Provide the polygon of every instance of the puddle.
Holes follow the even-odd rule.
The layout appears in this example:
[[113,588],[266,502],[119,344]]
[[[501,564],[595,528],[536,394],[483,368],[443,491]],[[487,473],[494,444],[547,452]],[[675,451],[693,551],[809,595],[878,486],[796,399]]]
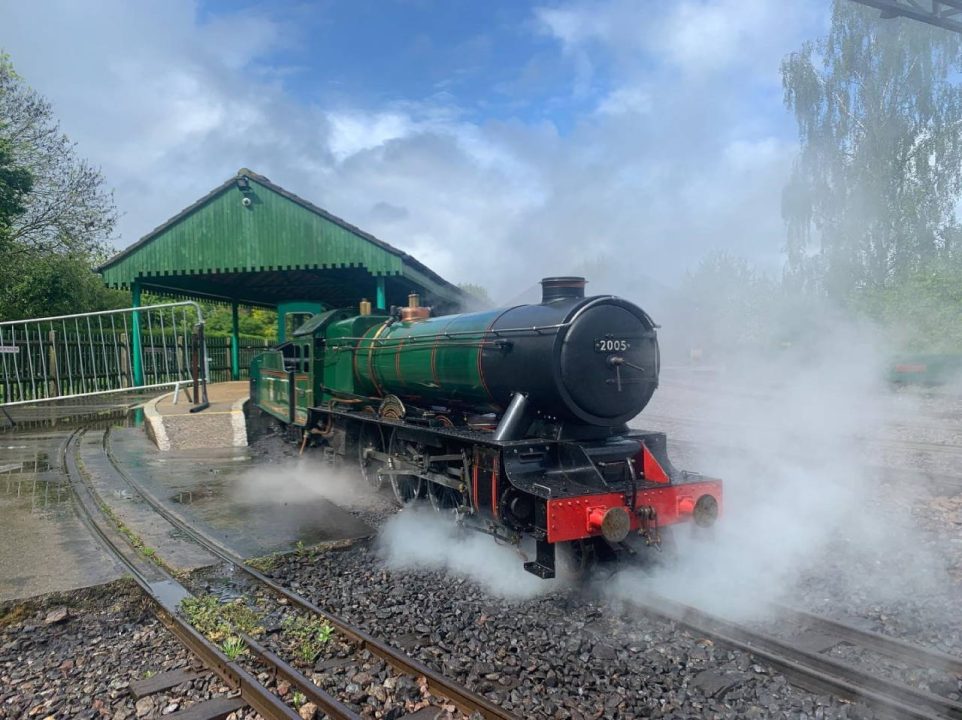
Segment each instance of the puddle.
[[12,474],[0,475],[0,494],[9,498],[14,498],[22,503],[20,507],[33,513],[51,513],[65,511],[69,513],[71,509],[69,503],[71,496],[69,485],[62,481],[37,477],[33,474]]
[[8,407],[0,415],[0,436],[14,436],[20,433],[54,427],[59,431],[73,429],[82,425],[96,429],[105,429],[109,427],[140,427],[144,421],[143,409],[139,405],[157,394],[134,393],[121,396],[105,397],[95,397],[77,400]]
[[70,486],[60,467],[60,453],[70,430],[92,419],[97,427],[133,425],[136,419],[128,408],[115,400],[108,406],[102,399],[98,405],[62,407],[49,406],[17,407],[8,409],[18,423],[15,427],[0,430],[0,527],[3,531],[0,546],[0,601],[74,589],[109,581],[120,577],[120,570],[96,542],[74,512]]
[[192,505],[222,498],[224,493],[224,486],[220,483],[205,483],[201,482],[191,488],[181,490],[169,496],[170,501],[183,505]]

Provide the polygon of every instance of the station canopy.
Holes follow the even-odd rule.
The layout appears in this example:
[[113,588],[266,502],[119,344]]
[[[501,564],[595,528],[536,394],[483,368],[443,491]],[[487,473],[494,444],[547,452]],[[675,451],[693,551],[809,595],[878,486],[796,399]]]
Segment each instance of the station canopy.
[[98,268],[108,287],[131,289],[137,299],[141,289],[167,296],[275,308],[293,302],[321,303],[326,307],[350,307],[367,298],[375,306],[406,305],[409,292],[420,293],[424,305],[433,305],[438,312],[457,311],[465,298],[462,292],[413,257],[269,181],[264,177],[243,167],[237,174]]

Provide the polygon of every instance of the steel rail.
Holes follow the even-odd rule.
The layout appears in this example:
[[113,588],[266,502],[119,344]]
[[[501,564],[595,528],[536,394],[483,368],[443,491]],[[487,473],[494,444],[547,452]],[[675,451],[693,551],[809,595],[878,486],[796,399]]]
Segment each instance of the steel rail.
[[831,694],[855,702],[861,702],[890,717],[902,719],[927,720],[962,719],[962,704],[903,684],[888,678],[882,678],[832,658],[795,647],[789,643],[731,621],[716,617],[698,609],[656,595],[650,594],[632,601],[642,610],[686,626],[699,633],[707,635],[730,647],[746,652],[776,668],[798,686],[813,692]]
[[771,607],[781,615],[800,625],[822,630],[839,638],[841,642],[847,642],[900,661],[910,660],[924,667],[940,670],[962,677],[962,658],[934,649],[927,648],[909,643],[903,640],[872,631],[865,630],[804,610],[775,603]]
[[[108,551],[126,567],[143,592],[154,604],[157,616],[188,650],[199,658],[226,683],[240,692],[242,699],[263,717],[269,720],[300,720],[300,716],[276,695],[262,685],[245,669],[235,661],[230,660],[222,651],[177,614],[176,608],[159,595],[155,583],[149,579],[149,575],[160,575],[165,583],[179,583],[168,573],[157,566],[141,561],[122,549],[122,544],[130,547],[128,542],[111,538],[110,532],[95,519],[97,514],[104,515],[99,509],[99,501],[84,479],[73,451],[84,429],[73,430],[61,449],[62,467],[74,492],[81,519]],[[243,634],[242,638],[258,660],[296,686],[331,717],[341,720],[360,720],[360,716],[320,689],[292,667]]]
[[121,466],[111,449],[109,429],[104,435],[104,451],[116,471],[158,514],[212,554],[237,568],[250,577],[299,608],[322,618],[342,634],[384,660],[405,674],[424,677],[429,688],[436,694],[447,698],[465,713],[479,712],[486,720],[517,720],[517,718],[489,700],[456,683],[417,660],[398,650],[279,584],[251,566],[220,542],[194,527],[178,513],[170,509],[140,483],[133,479]]

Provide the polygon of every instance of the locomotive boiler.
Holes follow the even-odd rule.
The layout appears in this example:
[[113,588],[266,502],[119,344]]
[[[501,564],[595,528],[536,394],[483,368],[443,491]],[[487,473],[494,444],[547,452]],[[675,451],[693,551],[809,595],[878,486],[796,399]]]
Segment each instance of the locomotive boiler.
[[630,549],[633,543],[658,544],[662,527],[688,521],[704,526],[713,524],[720,510],[721,482],[675,469],[668,460],[664,433],[630,430],[626,424],[643,410],[657,388],[660,359],[655,325],[647,313],[625,299],[609,295],[585,297],[585,280],[577,276],[544,279],[542,302],[479,312],[435,317],[411,295],[408,306],[374,314],[366,301],[358,310],[337,309],[320,313],[296,330],[291,341],[255,358],[251,367],[251,397],[256,405],[294,429],[303,444],[320,444],[333,459],[357,459],[361,476],[376,489],[388,484],[401,504],[426,497],[436,509],[454,511],[464,522],[512,542],[533,539],[536,555],[524,568],[542,577],[555,576],[555,547],[566,544],[579,564]]

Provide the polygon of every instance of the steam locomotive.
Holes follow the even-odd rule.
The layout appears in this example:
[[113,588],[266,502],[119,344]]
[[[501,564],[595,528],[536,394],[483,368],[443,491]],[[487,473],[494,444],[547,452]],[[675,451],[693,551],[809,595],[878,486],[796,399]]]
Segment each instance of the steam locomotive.
[[664,433],[629,430],[626,424],[648,404],[658,384],[660,358],[655,323],[640,307],[613,295],[586,297],[584,277],[555,277],[543,279],[541,303],[437,317],[412,294],[407,307],[372,312],[370,302],[362,301],[359,309],[333,309],[314,316],[294,332],[291,340],[252,359],[250,384],[253,404],[295,430],[302,443],[321,444],[333,459],[356,459],[364,479],[375,489],[389,484],[399,504],[425,497],[436,509],[455,511],[464,522],[515,544],[533,538],[536,557],[523,567],[544,579],[556,576],[556,546],[567,545],[576,564],[585,565],[600,556],[632,551],[633,544],[659,544],[661,527],[689,521],[703,527],[712,526],[721,510],[721,481],[676,470],[669,461]]

